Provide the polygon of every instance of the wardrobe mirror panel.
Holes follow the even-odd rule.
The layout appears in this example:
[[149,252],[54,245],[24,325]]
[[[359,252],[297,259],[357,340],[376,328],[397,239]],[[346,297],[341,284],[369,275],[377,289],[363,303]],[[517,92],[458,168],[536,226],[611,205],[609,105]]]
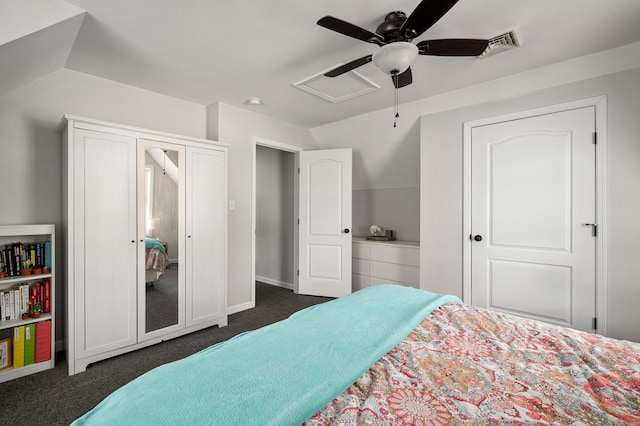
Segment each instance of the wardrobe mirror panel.
[[145,332],[148,333],[176,325],[179,321],[179,278],[180,274],[179,251],[179,200],[181,191],[179,151],[147,146],[144,150],[144,211],[145,241],[145,258],[143,259],[145,271]]

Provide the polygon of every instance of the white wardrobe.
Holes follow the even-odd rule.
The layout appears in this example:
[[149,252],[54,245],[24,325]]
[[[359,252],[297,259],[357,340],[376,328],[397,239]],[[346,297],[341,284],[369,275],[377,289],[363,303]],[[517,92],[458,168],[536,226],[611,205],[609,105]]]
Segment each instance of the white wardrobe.
[[[84,371],[91,363],[215,325],[227,326],[226,298],[227,196],[227,147],[216,142],[74,116],[66,115],[63,121],[63,230],[65,247],[67,335],[66,348],[70,375]],[[156,265],[157,261],[149,258],[149,242],[162,245],[169,261],[157,282],[149,279],[149,264]]]

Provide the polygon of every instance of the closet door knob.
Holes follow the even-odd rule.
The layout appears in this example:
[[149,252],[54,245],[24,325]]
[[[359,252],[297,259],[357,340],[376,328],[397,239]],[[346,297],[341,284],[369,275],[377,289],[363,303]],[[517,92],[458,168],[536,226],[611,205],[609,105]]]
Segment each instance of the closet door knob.
[[344,231],[344,233],[348,234],[350,231],[348,228],[345,228]]
[[475,235],[474,238],[474,240],[478,242],[482,241],[482,236],[480,235]]

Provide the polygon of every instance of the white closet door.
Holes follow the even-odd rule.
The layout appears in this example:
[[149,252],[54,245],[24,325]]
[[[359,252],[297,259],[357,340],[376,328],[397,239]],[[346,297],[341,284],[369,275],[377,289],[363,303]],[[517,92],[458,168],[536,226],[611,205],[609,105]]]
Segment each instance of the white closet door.
[[474,305],[587,331],[593,333],[596,303],[595,276],[596,240],[591,224],[595,224],[596,204],[595,146],[593,142],[595,127],[595,112],[593,106],[509,121],[473,128],[472,135],[472,301]]
[[74,201],[73,208],[75,221],[74,250],[70,255],[75,256],[73,275],[75,288],[74,306],[76,330],[75,350],[77,359],[136,344],[136,138],[85,130],[75,130],[74,145]]
[[222,150],[187,147],[186,156],[186,255],[185,263],[186,281],[186,326],[189,327],[218,319],[226,314],[226,186],[226,152]]

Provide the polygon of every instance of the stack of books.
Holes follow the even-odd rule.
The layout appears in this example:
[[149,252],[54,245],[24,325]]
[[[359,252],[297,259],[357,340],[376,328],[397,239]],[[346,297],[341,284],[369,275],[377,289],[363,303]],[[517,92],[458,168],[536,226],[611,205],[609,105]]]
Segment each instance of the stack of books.
[[14,368],[21,368],[36,363],[47,361],[51,359],[51,321],[43,321],[16,327],[13,330],[12,346],[13,350],[12,363]]

